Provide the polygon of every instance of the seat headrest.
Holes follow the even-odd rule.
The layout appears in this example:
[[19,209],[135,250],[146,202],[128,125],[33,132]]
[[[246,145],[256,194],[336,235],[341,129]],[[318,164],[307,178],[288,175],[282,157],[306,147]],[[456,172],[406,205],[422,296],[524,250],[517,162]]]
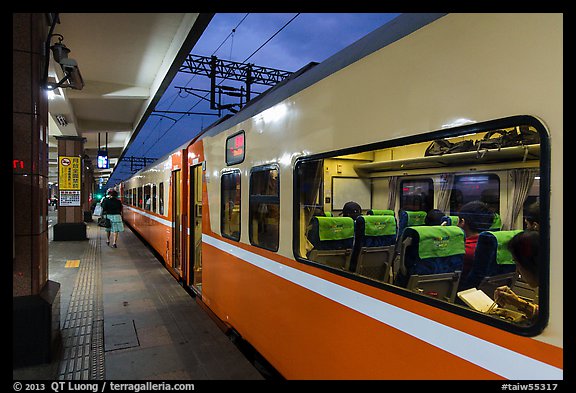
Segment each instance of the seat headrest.
[[439,257],[446,257],[465,253],[465,238],[464,231],[460,228],[456,226],[417,226],[408,228],[404,232],[404,237],[409,236],[419,239],[418,246],[418,254],[421,259]]
[[413,226],[425,225],[425,221],[427,214],[425,211],[411,211],[404,210],[400,211],[400,215],[405,215],[407,218],[406,224],[408,227]]
[[381,215],[379,216],[385,215],[389,215],[394,216],[394,211],[389,209],[371,209],[367,211],[368,216],[369,215]]
[[388,215],[370,215],[366,216],[360,216],[359,219],[364,219],[365,225],[364,234],[367,236],[377,236],[396,235],[396,220],[394,216]]
[[522,230],[510,230],[506,231],[484,231],[479,234],[479,240],[478,245],[485,244],[485,241],[480,241],[480,237],[485,238],[491,238],[492,240],[491,244],[496,244],[497,249],[496,252],[496,262],[498,265],[515,264],[511,253],[508,248],[508,244],[511,239],[517,234],[524,231]]
[[501,229],[503,224],[502,223],[500,215],[498,213],[494,213],[494,220],[491,227],[489,229],[490,231],[499,230]]
[[349,217],[325,217],[319,216],[314,218],[318,220],[319,236],[320,241],[331,240],[340,240],[352,238],[354,237],[354,220]]

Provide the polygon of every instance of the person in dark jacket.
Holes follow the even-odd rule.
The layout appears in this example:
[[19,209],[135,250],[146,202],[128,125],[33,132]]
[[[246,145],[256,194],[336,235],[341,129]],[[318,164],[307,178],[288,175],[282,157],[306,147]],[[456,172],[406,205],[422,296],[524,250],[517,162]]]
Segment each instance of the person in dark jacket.
[[107,195],[101,203],[102,209],[102,215],[111,220],[111,228],[106,228],[107,236],[107,245],[110,245],[110,238],[112,232],[112,247],[117,248],[118,233],[124,231],[122,216],[123,205],[119,199],[117,191],[113,189],[109,189]]

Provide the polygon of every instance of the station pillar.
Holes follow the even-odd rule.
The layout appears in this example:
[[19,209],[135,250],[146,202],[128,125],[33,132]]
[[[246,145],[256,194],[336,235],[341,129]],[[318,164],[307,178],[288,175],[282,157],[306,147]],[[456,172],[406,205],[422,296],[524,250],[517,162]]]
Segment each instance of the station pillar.
[[54,241],[82,240],[87,240],[87,229],[84,218],[82,191],[84,187],[83,181],[83,177],[84,166],[83,162],[85,138],[76,136],[56,136],[58,143],[58,186],[59,190],[58,201],[58,223],[53,226]]
[[13,368],[50,361],[60,342],[60,284],[48,279],[48,224],[47,220],[48,202],[48,99],[43,87],[44,45],[48,32],[47,15],[40,13],[13,13],[13,158],[12,219],[13,257]]

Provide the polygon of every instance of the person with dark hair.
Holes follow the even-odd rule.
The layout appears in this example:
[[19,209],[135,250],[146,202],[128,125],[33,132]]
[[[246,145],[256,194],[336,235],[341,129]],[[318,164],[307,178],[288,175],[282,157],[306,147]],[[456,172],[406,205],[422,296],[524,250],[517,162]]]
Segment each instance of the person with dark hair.
[[357,203],[352,201],[349,201],[344,204],[341,215],[345,217],[350,217],[354,220],[359,216],[362,214],[362,210],[361,206]]
[[[517,273],[521,276],[524,281],[534,288],[539,286],[538,262],[540,238],[539,232],[532,230],[528,230],[516,234],[509,242],[508,247],[516,264]],[[532,319],[538,315],[539,309],[538,304],[533,303],[523,299],[517,295],[507,286],[497,287],[494,293],[494,300],[499,306],[512,305],[527,316],[528,319]]]
[[106,196],[101,203],[102,209],[102,216],[106,216],[111,222],[111,228],[106,228],[107,236],[107,245],[110,245],[110,236],[112,232],[112,240],[113,242],[112,247],[117,248],[117,241],[119,232],[125,231],[122,220],[122,215],[123,206],[121,202],[118,198],[118,192],[113,189],[109,189]]
[[524,217],[524,221],[526,230],[539,231],[540,227],[540,211],[539,202],[535,202],[528,206],[525,212]]
[[474,260],[474,256],[479,234],[483,231],[489,230],[494,220],[494,214],[486,203],[479,201],[471,201],[462,206],[458,214],[458,226],[463,229],[465,236],[465,253],[461,277],[466,278],[471,269]]
[[435,226],[443,224],[441,220],[445,213],[438,209],[431,209],[427,214],[425,218],[425,225],[430,226]]

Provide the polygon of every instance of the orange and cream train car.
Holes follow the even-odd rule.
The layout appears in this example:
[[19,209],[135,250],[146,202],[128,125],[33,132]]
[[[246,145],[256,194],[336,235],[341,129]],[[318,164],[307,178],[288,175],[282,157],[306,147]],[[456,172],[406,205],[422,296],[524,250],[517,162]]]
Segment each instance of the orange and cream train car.
[[[490,379],[553,380],[563,378],[563,187],[562,14],[404,14],[322,63],[298,73],[254,100],[235,115],[222,119],[193,140],[121,184],[128,222],[159,252],[170,272],[227,326],[237,332],[287,379]],[[538,287],[527,285],[506,250],[510,238],[526,229],[524,217],[537,202],[539,219]],[[491,226],[481,230],[471,270],[464,274],[465,234],[458,224],[460,207],[477,199],[490,208]],[[491,306],[495,286],[507,285],[526,303],[539,306],[534,317],[521,308]],[[444,225],[423,225],[420,214],[439,208]],[[362,215],[355,220],[341,215],[344,204],[350,200],[360,204]],[[387,238],[386,244],[367,241]]]

